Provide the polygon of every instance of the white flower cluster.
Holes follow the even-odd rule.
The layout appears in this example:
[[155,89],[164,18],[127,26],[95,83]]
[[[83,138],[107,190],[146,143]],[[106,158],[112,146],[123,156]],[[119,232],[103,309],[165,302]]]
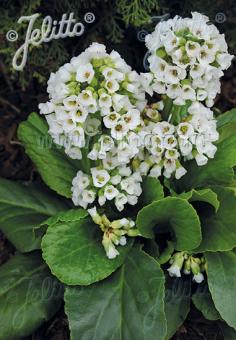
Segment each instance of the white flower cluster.
[[216,94],[220,92],[220,78],[223,74],[223,70],[227,69],[230,65],[233,56],[227,53],[227,45],[225,39],[224,34],[220,34],[215,25],[209,23],[209,18],[199,13],[193,12],[191,18],[182,18],[177,16],[172,19],[158,23],[154,32],[146,36],[146,44],[150,54],[148,59],[150,66],[150,73],[143,74],[142,81],[147,92],[152,95],[153,91],[159,94],[165,94],[170,98],[174,100],[174,104],[179,105],[184,105],[187,100],[194,101],[204,101],[209,108],[213,105]]
[[[107,53],[104,45],[94,43],[82,53],[63,66],[55,73],[51,74],[48,84],[49,102],[39,105],[40,112],[45,115],[49,126],[49,132],[55,143],[65,147],[65,151],[69,157],[81,160],[82,165],[72,183],[72,199],[75,205],[86,209],[98,203],[101,207],[107,202],[113,202],[118,210],[122,211],[126,204],[136,205],[142,192],[142,176],[174,178],[179,179],[186,173],[184,162],[194,159],[199,166],[205,165],[209,158],[213,158],[217,149],[214,143],[219,138],[212,110],[203,105],[200,101],[205,101],[208,106],[212,105],[214,97],[219,90],[219,79],[223,70],[228,67],[232,58],[227,52],[227,46],[223,37],[213,25],[207,25],[208,18],[197,13],[193,13],[192,18],[183,19],[178,17],[158,24],[154,32],[147,37],[147,45],[151,53],[149,59],[151,72],[139,75],[129,67],[117,52]],[[145,94],[153,95],[153,91],[163,95],[163,101],[147,106]],[[167,111],[169,101],[172,105]]]
[[65,151],[71,158],[78,159],[82,158],[81,148],[85,147],[87,142],[86,135],[93,136],[97,134],[99,125],[103,124],[111,137],[107,146],[103,144],[104,148],[99,154],[95,156],[95,151],[90,154],[91,159],[98,158],[103,159],[106,152],[110,150],[115,143],[114,140],[119,141],[128,133],[135,129],[140,122],[140,111],[146,106],[145,93],[141,86],[138,73],[130,68],[117,52],[113,51],[108,54],[104,45],[96,43],[94,43],[77,57],[72,58],[70,62],[61,67],[56,73],[52,73],[48,82],[48,90],[50,101],[39,105],[40,113],[45,114],[49,127],[49,132],[56,143],[65,147]]
[[203,273],[206,269],[206,262],[204,257],[199,258],[195,256],[192,256],[185,252],[176,252],[171,258],[169,262],[172,265],[166,270],[168,271],[170,276],[173,277],[181,277],[181,269],[185,275],[190,275],[192,272],[193,276],[193,280],[197,283],[201,283],[203,280],[204,282],[204,277]]
[[105,250],[106,254],[109,259],[113,259],[119,255],[119,251],[115,247],[119,245],[123,246],[126,245],[127,241],[126,236],[134,237],[140,234],[135,227],[135,223],[131,219],[123,218],[119,220],[115,220],[111,222],[105,215],[99,215],[95,207],[87,210],[95,223],[100,226],[100,228],[103,232],[103,238],[102,243]]
[[132,172],[130,168],[131,167],[121,166],[109,171],[102,167],[97,167],[91,168],[91,175],[87,175],[81,171],[78,172],[72,183],[72,199],[74,204],[81,206],[86,209],[88,205],[93,203],[98,198],[99,205],[102,206],[108,201],[114,200],[117,210],[122,211],[126,203],[133,205],[137,204],[138,198],[142,192],[141,184],[142,178],[139,172]]
[[[188,109],[187,113],[179,124],[175,125],[165,121],[156,122],[155,120],[160,120],[160,113],[155,109],[150,107],[146,110],[144,110],[146,117],[144,118],[145,124],[140,134],[145,141],[144,143],[145,147],[135,158],[137,168],[142,176],[148,175],[157,178],[163,174],[166,178],[170,178],[173,174],[177,180],[182,177],[186,172],[185,168],[180,164],[184,161],[194,159],[200,167],[208,162],[208,158],[214,158],[217,148],[213,143],[218,140],[219,135],[216,129],[216,123],[212,111],[199,102],[193,102]],[[157,106],[154,103],[153,107]]]

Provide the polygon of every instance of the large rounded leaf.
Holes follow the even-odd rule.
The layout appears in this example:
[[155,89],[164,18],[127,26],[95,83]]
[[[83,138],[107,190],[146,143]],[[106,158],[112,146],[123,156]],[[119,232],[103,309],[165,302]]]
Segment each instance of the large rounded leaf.
[[190,250],[195,248],[201,241],[201,230],[198,216],[194,208],[185,200],[181,198],[172,197],[168,197],[155,202],[154,202],[140,210],[137,217],[137,226],[142,236],[150,238],[154,236],[153,228],[156,227],[157,231],[160,226],[166,226],[168,232],[169,226],[174,235],[175,247],[178,250]]
[[17,255],[12,258],[6,263],[0,267],[0,331],[0,340],[17,340],[29,335],[36,329],[53,316],[57,311],[61,305],[63,293],[63,288],[59,283],[52,275],[38,253],[34,253],[30,255]]
[[231,183],[234,177],[234,173],[233,168],[236,164],[236,135],[230,135],[228,138],[222,138],[217,145],[218,149],[214,159],[209,160],[205,166],[198,166],[194,160],[185,165],[188,171],[186,175],[180,180],[176,184],[180,191],[188,190],[192,188],[203,187],[210,185],[227,185]]
[[201,216],[202,234],[202,242],[195,252],[214,251],[223,251],[230,250],[236,246],[236,197],[233,191],[227,188],[219,187],[213,187],[213,189],[217,194],[218,198],[220,202],[220,207],[216,214],[210,211],[206,211],[206,214]]
[[113,339],[126,340],[144,340],[149,339],[164,340],[166,331],[166,323],[164,311],[164,275],[159,265],[152,257],[137,249],[132,249],[127,257],[122,267],[105,280],[87,287],[70,287],[66,289],[65,298],[65,309],[68,317],[72,340],[76,340],[80,339],[87,340],[109,340]]
[[148,205],[154,201],[164,198],[164,193],[163,188],[159,180],[155,178],[150,177],[146,177],[143,179],[142,186],[142,193],[139,200],[142,206]]
[[190,202],[200,202],[207,203],[213,207],[217,213],[218,208],[219,210],[220,203],[217,197],[217,195],[212,189],[208,188],[206,189],[201,189],[197,190],[193,189],[191,191],[182,193],[178,195],[176,194],[174,194],[174,196],[186,199],[187,200]]
[[211,320],[217,320],[221,319],[221,317],[219,313],[216,309],[209,290],[208,286],[205,282],[199,285],[198,286],[196,292],[193,294],[192,299],[195,306],[203,315],[206,319]]
[[166,279],[165,305],[165,313],[167,321],[167,331],[166,340],[169,340],[176,332],[178,328],[182,325],[188,314],[190,309],[191,295],[191,277],[187,276],[181,279],[177,278],[170,278],[169,275]]
[[48,126],[45,120],[35,113],[32,113],[28,118],[28,120],[20,124],[18,131],[18,136],[20,140],[24,145],[27,153],[36,166],[42,178],[47,185],[61,195],[70,198],[71,196],[71,186],[72,180],[78,170],[80,163],[69,158],[61,147],[58,147],[53,143],[51,138],[48,133]]
[[207,272],[209,289],[216,308],[219,312],[221,316],[228,324],[230,326],[236,329],[236,310],[235,306],[236,298],[236,251],[229,251],[227,252],[223,252],[209,253],[211,252],[205,254],[208,266]]
[[124,261],[125,257],[130,249],[131,242],[128,242],[128,245],[116,247],[121,254],[114,259],[108,259],[102,245],[102,233],[97,225],[92,222],[90,218],[77,221],[60,222],[50,225],[42,241],[43,256],[53,274],[57,276],[61,281],[69,285],[87,285],[103,279],[108,276],[118,268]]
[[0,178],[0,229],[19,251],[24,252],[28,252],[40,248],[41,237],[35,237],[34,230],[42,221],[56,214],[60,211],[68,209],[67,205],[49,191],[44,188],[43,190],[37,186],[32,184],[27,186],[23,184]]

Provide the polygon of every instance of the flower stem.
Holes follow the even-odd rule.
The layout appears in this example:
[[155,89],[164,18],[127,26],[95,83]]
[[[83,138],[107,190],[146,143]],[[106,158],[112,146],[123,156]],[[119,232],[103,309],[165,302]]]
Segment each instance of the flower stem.
[[166,96],[166,98],[164,100],[164,106],[162,114],[163,118],[163,120],[168,121],[168,119],[172,109],[173,103],[172,99]]

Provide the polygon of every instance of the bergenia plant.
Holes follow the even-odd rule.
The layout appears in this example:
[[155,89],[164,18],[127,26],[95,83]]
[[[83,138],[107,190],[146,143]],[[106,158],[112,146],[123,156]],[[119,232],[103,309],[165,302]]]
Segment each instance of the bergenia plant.
[[233,57],[228,53],[224,35],[200,13],[193,13],[191,18],[176,17],[157,25],[154,32],[146,37],[150,71],[139,74],[128,65],[115,50],[108,54],[104,45],[94,43],[81,54],[51,74],[48,84],[49,102],[39,104],[40,115],[33,113],[19,127],[18,136],[49,190],[38,184],[25,185],[1,179],[0,196],[0,228],[18,251],[0,270],[1,286],[0,322],[2,339],[20,339],[29,334],[56,313],[64,301],[72,339],[169,340],[188,315],[191,301],[210,320],[218,320],[225,339],[236,338],[236,195],[236,182],[234,170],[236,165],[236,110],[214,116],[214,100],[220,89],[220,78],[229,66]]

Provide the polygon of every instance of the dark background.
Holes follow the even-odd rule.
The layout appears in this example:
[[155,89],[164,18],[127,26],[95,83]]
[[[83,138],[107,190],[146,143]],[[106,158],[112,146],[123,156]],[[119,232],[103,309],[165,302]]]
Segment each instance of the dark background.
[[[55,71],[73,56],[77,55],[93,41],[104,43],[109,51],[113,49],[117,50],[127,62],[138,71],[144,72],[143,58],[146,52],[144,37],[147,32],[151,32],[161,19],[178,15],[185,17],[190,15],[191,11],[198,11],[208,16],[221,32],[225,33],[230,53],[235,55],[236,49],[236,1],[208,0],[171,1],[137,0],[133,1],[125,0],[109,0],[105,1],[93,0],[80,1],[76,0],[23,0],[0,0],[0,7],[0,138],[0,176],[14,180],[33,181],[38,176],[32,164],[26,155],[16,136],[17,127],[21,121],[26,119],[29,113],[36,110],[39,103],[47,100],[46,86],[50,73]],[[12,59],[16,51],[24,42],[27,24],[18,25],[17,20],[22,16],[41,12],[41,17],[36,21],[35,28],[40,27],[42,18],[49,15],[56,20],[60,20],[62,14],[73,12],[77,22],[85,23],[85,31],[82,36],[51,41],[38,47],[30,48],[27,63],[22,72],[16,71],[12,68]],[[188,319],[175,335],[174,339],[205,339],[210,340],[223,338],[219,331],[216,323],[205,320],[200,313],[192,309]],[[236,106],[236,70],[235,61],[222,80],[222,92],[216,99],[215,106],[219,109],[218,113],[226,111],[231,108]],[[68,339],[68,332],[67,321],[62,311],[28,339]],[[6,261],[15,250],[0,233],[0,264]],[[6,38],[6,33],[12,29],[18,31],[18,40],[10,43]],[[84,22],[84,15],[91,11],[95,16],[95,21],[90,24]]]

